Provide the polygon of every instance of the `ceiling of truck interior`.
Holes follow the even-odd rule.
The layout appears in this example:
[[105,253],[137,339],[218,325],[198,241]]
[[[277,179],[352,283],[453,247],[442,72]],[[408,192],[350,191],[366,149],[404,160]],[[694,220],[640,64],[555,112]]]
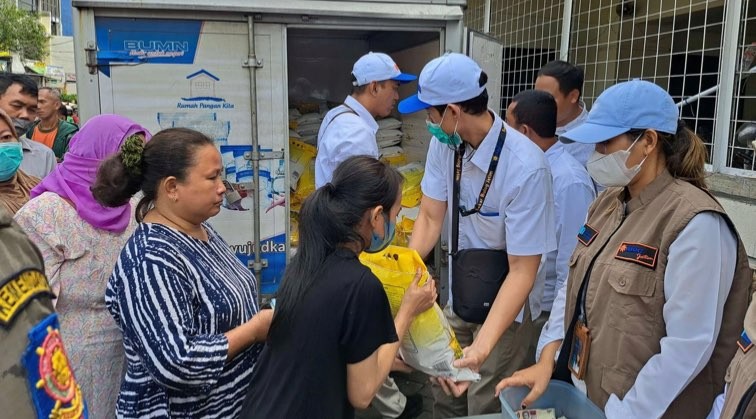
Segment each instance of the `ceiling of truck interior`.
[[325,29],[297,29],[288,29],[288,38],[300,38],[343,39],[364,40],[368,42],[371,49],[388,53],[399,51],[418,45],[424,44],[428,42],[439,38],[439,32],[392,31],[339,30]]

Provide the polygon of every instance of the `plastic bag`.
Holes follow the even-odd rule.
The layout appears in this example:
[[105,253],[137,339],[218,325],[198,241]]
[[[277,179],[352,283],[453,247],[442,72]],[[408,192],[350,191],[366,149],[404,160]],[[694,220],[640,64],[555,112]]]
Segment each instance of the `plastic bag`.
[[407,164],[406,156],[403,149],[399,146],[391,146],[389,147],[380,149],[381,157],[380,159],[391,166],[396,167]]
[[[459,369],[452,366],[453,361],[462,357],[462,349],[440,307],[435,303],[433,307],[417,316],[413,321],[406,336],[402,339],[399,352],[405,363],[418,370],[432,376],[448,377],[456,381],[479,381],[480,375],[467,368]],[[414,278],[417,268],[420,267],[423,272],[420,285],[431,279],[422,260],[415,250],[391,245],[383,251],[374,254],[364,253],[360,254],[360,261],[372,271],[382,283],[391,307],[392,315],[396,316],[404,294]]]
[[410,208],[415,207],[419,205],[422,197],[421,182],[424,175],[424,169],[423,165],[417,162],[414,162],[397,168],[404,178],[404,182],[402,186],[402,199],[401,204],[403,207]]
[[295,192],[298,188],[298,184],[300,179],[309,168],[310,163],[315,157],[317,153],[317,149],[313,146],[298,140],[290,138],[289,140],[290,150],[290,155],[289,159],[290,163],[291,181],[291,189]]
[[402,215],[400,221],[396,223],[395,229],[396,233],[394,238],[390,244],[403,247],[407,247],[409,243],[409,239],[413,230],[415,220],[406,216]]
[[291,194],[291,198],[290,209],[295,212],[299,211],[303,202],[311,193],[315,191],[315,159],[311,159],[309,163],[299,179],[296,191]]

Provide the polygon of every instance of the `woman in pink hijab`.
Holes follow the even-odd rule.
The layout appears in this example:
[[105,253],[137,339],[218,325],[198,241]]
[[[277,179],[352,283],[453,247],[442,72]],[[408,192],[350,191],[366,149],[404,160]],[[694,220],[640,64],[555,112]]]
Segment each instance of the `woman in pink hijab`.
[[90,190],[101,162],[118,152],[126,160],[135,142],[148,141],[151,137],[147,129],[126,118],[115,115],[100,115],[89,120],[71,140],[64,161],[37,186],[30,191],[32,199],[16,213],[15,219],[40,249],[44,258],[46,272],[56,296],[56,307],[60,320],[64,343],[77,380],[87,400],[90,418],[113,417],[125,363],[121,334],[104,305],[106,284],[122,248],[136,227],[131,203],[113,208],[103,207],[94,199]]

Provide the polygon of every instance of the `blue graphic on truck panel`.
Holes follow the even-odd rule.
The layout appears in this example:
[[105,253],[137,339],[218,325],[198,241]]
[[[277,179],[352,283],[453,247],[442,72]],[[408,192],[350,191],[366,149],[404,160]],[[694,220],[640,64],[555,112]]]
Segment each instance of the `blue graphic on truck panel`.
[[148,19],[140,19],[96,17],[95,20],[97,47],[97,60],[103,74],[110,77],[110,63],[147,63],[170,64],[190,64],[194,62],[203,21],[195,20]]

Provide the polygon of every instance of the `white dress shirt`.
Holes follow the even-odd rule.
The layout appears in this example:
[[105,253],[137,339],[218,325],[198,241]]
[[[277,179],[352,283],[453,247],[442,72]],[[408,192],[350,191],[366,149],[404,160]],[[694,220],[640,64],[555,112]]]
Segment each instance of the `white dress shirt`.
[[[495,112],[490,111],[494,118],[494,124],[476,151],[468,146],[464,157],[460,187],[460,205],[470,209],[474,207],[484,182],[502,126],[506,127],[507,135],[493,180],[480,212],[466,217],[459,216],[459,249],[506,249],[508,254],[520,256],[541,255],[556,249],[553,197],[551,175],[543,152],[524,135],[505,124]],[[435,200],[447,202],[447,218],[452,216],[452,197],[454,166],[454,151],[434,137],[431,141],[427,157],[424,176],[421,185],[423,194]],[[534,296],[531,292],[530,303],[532,317],[536,318],[541,312],[540,305],[541,295]],[[452,302],[451,291],[448,304]]]
[[21,170],[28,175],[43,179],[54,170],[57,164],[57,159],[52,149],[36,141],[30,139],[23,135],[19,140],[22,146],[23,158],[20,167]]
[[551,147],[545,153],[552,175],[555,211],[557,250],[545,254],[538,273],[544,285],[541,308],[545,311],[550,311],[557,291],[566,281],[569,269],[568,263],[577,243],[577,235],[585,221],[588,209],[596,196],[593,182],[586,170],[572,155],[565,151],[564,144],[558,142]]
[[340,163],[352,156],[365,155],[376,158],[380,156],[376,140],[376,133],[378,129],[378,124],[364,106],[351,96],[347,96],[343,105],[334,108],[327,113],[321,125],[318,135],[318,148],[315,166],[315,186],[318,188],[331,181],[334,171]]
[[[585,167],[589,158],[595,149],[595,145],[575,142],[559,138],[566,150],[577,159],[579,163]],[[580,105],[582,110],[578,117],[565,125],[557,128],[555,134],[559,137],[566,132],[583,124],[588,119],[588,112],[584,103],[581,101]]]

